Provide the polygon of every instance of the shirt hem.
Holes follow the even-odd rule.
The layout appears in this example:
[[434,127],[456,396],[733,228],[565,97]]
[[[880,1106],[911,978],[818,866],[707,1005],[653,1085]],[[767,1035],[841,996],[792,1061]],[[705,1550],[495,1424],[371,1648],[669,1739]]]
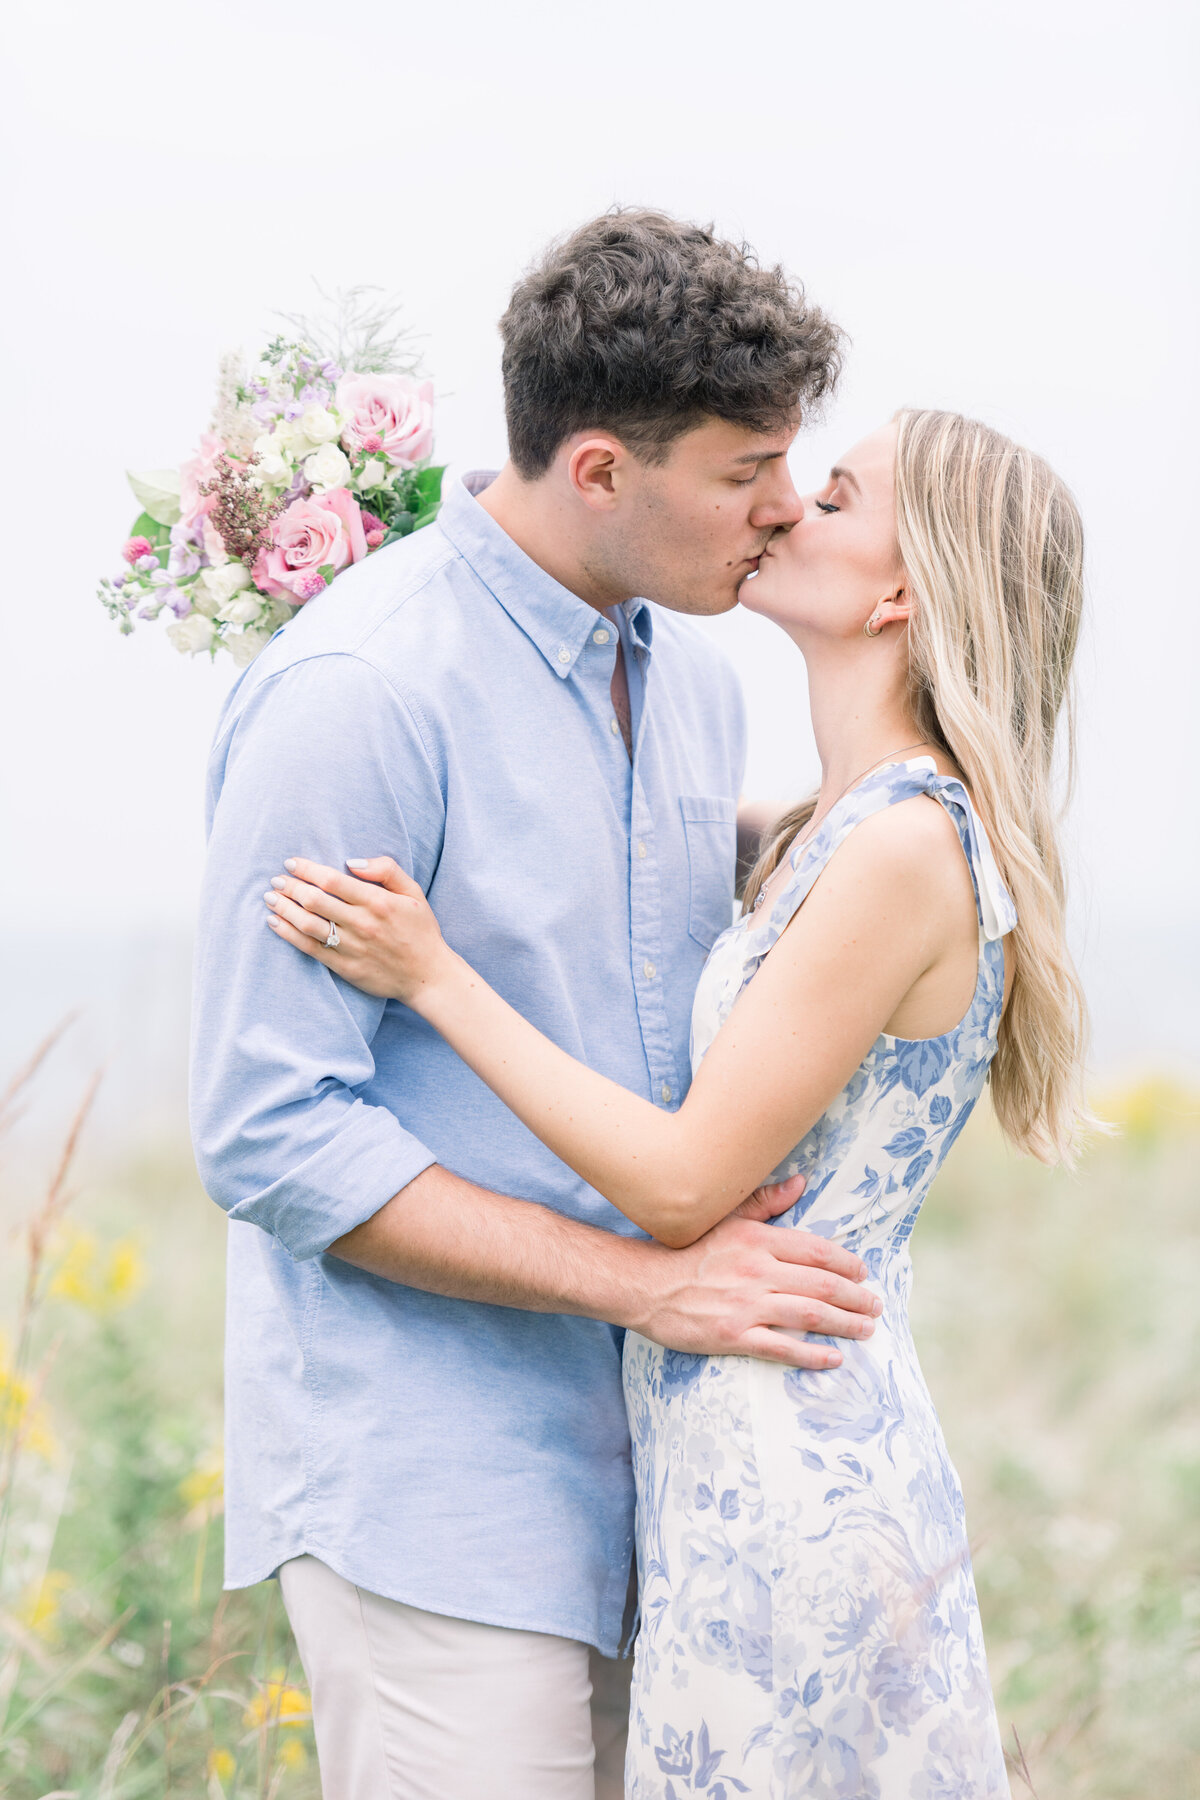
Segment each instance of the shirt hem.
[[530,1631],[584,1643],[612,1660],[629,1654],[629,1648],[622,1648],[620,1619],[614,1632],[606,1633],[578,1619],[547,1621],[544,1617],[501,1615],[498,1610],[437,1602],[395,1584],[380,1585],[377,1580],[361,1577],[345,1562],[313,1543],[307,1543],[267,1562],[256,1574],[226,1573],[222,1587],[227,1591],[251,1587],[276,1576],[283,1563],[304,1555],[313,1556],[342,1578],[367,1592],[440,1616],[508,1629]]

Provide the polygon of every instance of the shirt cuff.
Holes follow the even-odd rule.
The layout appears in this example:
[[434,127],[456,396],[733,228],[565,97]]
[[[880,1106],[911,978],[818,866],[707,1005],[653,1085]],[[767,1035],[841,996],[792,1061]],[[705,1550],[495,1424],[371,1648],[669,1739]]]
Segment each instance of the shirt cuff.
[[228,1210],[230,1219],[253,1223],[273,1235],[296,1260],[305,1260],[325,1252],[331,1244],[375,1214],[392,1197],[438,1159],[385,1109],[355,1100],[338,1134],[283,1178]]

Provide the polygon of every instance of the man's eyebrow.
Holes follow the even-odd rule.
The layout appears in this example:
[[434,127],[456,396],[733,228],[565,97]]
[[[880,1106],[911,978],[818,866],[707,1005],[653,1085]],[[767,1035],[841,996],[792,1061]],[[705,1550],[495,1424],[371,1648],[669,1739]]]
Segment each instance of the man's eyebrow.
[[861,488],[853,472],[844,467],[835,465],[830,469],[830,475],[835,481],[841,479],[847,481],[861,499]]
[[784,450],[776,450],[774,451],[753,451],[734,458],[733,462],[738,465],[764,462],[781,458],[788,453]]

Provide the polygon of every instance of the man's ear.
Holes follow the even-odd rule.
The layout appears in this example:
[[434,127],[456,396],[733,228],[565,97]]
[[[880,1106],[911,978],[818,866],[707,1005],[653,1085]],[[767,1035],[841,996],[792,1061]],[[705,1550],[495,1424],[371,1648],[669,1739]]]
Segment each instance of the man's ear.
[[567,477],[574,491],[589,508],[598,511],[609,511],[615,506],[629,460],[629,452],[620,441],[608,433],[595,432],[579,435],[572,445],[568,446]]

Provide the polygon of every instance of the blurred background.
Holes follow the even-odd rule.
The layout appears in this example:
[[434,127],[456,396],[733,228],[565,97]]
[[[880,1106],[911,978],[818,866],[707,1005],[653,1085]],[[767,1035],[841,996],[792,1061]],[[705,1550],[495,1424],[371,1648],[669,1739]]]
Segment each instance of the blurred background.
[[[708,0],[592,10],[518,0],[403,10],[367,0],[338,16],[310,0],[22,8],[7,30],[5,241],[18,248],[2,295],[12,424],[2,437],[10,498],[0,726],[0,1085],[68,1010],[80,1016],[29,1087],[6,1145],[0,1213],[11,1302],[0,1368],[0,1631],[0,1790],[17,1795],[313,1793],[303,1689],[269,1590],[218,1605],[221,1219],[195,1189],[184,1112],[190,940],[201,860],[203,763],[231,666],[180,657],[152,624],[123,640],[93,597],[136,513],[122,471],[177,465],[207,423],[219,354],[260,348],[284,312],[313,311],[318,292],[369,282],[398,297],[438,392],[438,457],[457,469],[498,465],[505,453],[495,324],[516,276],[547,239],[619,201],[714,222],[798,275],[853,340],[842,393],[792,453],[802,493],[846,447],[904,403],[977,413],[1046,455],[1077,492],[1089,533],[1089,617],[1079,664],[1079,783],[1070,814],[1073,938],[1095,1014],[1095,1092],[1124,1131],[1070,1179],[1015,1163],[982,1120],[932,1197],[916,1251],[922,1349],[964,1479],[1015,1794],[1145,1797],[1200,1794],[1195,1714],[1185,1697],[1200,1670],[1199,1443],[1195,1410],[1200,967],[1194,920],[1200,852],[1193,787],[1197,15],[1178,0],[818,5],[774,0],[737,12]],[[800,663],[760,619],[738,613],[705,624],[739,669],[754,719],[747,792],[784,803],[816,777]],[[105,1068],[66,1207],[44,1185],[84,1082]],[[45,1242],[33,1314],[18,1314],[29,1246],[17,1227],[40,1207]]]

